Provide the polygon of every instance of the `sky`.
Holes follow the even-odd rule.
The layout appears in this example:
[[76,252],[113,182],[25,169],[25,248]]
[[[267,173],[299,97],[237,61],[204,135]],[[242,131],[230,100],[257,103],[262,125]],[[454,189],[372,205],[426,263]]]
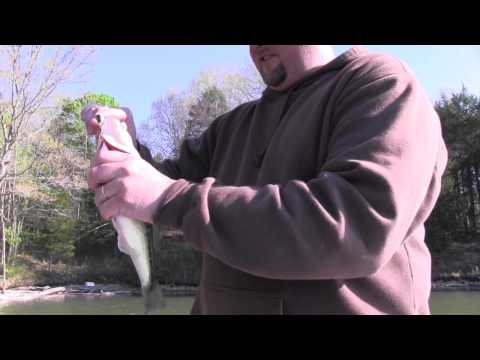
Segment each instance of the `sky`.
[[[75,84],[64,90],[68,96],[80,96],[87,91],[107,94],[115,97],[123,106],[127,106],[133,111],[136,123],[139,124],[147,119],[151,113],[152,103],[171,89],[182,90],[186,89],[201,71],[218,67],[239,68],[251,63],[247,45],[142,45],[99,46],[92,64],[91,71],[81,84]],[[413,70],[433,101],[438,99],[442,91],[447,93],[459,91],[464,83],[470,93],[480,96],[480,45],[374,45],[363,45],[371,51],[389,53],[405,61]],[[334,45],[337,56],[350,48],[354,45]]]

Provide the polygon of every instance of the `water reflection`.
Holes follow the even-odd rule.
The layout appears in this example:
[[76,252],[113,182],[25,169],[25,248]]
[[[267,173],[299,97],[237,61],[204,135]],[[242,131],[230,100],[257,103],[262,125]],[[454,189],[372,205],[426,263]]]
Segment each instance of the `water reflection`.
[[[52,296],[47,300],[38,300],[31,302],[14,304],[6,306],[0,306],[0,315],[4,314],[15,315],[144,315],[144,309],[143,299],[138,296],[116,296],[108,297],[95,295],[87,296],[76,296],[57,297]],[[450,291],[440,292],[433,292],[431,299],[431,310],[433,315],[480,315],[480,292]],[[162,315],[188,315],[193,304],[194,297],[167,297],[167,305],[161,312]]]
[[[40,315],[144,315],[144,307],[143,298],[136,296],[117,296],[107,297],[95,295],[89,296],[79,296],[71,295],[64,298],[60,297],[52,297],[47,300],[37,300],[26,303],[18,303],[0,307],[0,314],[17,315],[25,315],[29,314]],[[193,303],[193,297],[173,297],[167,299],[167,306],[161,311],[161,315],[176,315],[189,314],[191,308]]]

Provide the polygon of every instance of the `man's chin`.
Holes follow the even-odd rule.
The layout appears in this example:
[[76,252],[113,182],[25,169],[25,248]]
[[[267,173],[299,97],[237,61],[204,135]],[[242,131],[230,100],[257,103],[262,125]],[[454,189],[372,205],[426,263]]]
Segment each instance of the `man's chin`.
[[284,90],[286,82],[286,79],[280,79],[282,80],[270,81],[265,81],[265,84],[270,88],[274,90],[279,91]]
[[280,87],[285,83],[286,79],[287,78],[283,76],[281,77],[276,76],[278,77],[263,77],[263,80],[266,85],[272,88],[276,88]]

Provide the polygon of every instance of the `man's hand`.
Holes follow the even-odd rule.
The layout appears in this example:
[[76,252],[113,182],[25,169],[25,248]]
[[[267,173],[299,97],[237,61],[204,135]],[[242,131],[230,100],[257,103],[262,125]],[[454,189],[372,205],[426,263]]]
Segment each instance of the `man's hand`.
[[175,181],[159,172],[147,162],[137,156],[117,151],[110,151],[104,144],[98,150],[89,175],[89,187],[95,191],[95,202],[103,218],[109,220],[118,215],[122,215],[148,223],[152,223],[161,196],[168,187]]
[[94,135],[98,137],[100,130],[100,126],[96,118],[96,115],[100,114],[105,117],[112,117],[117,119],[120,121],[126,122],[128,131],[135,143],[136,137],[136,130],[135,126],[132,112],[128,108],[124,107],[120,108],[110,108],[105,106],[89,105],[82,110],[81,115],[82,119],[85,123],[88,135]]

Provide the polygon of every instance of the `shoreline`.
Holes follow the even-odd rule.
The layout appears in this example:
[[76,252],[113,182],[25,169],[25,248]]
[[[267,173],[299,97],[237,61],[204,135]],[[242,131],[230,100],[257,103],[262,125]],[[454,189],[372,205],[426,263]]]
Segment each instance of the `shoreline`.
[[[5,294],[0,293],[0,307],[13,303],[32,302],[30,301],[57,299],[68,296],[141,296],[141,289],[119,284],[95,284],[90,286],[84,285],[69,285],[53,287],[47,286],[40,287],[36,286],[26,286],[6,289]],[[432,282],[432,292],[451,291],[480,291],[480,281],[454,280],[438,280]],[[196,295],[198,287],[194,286],[171,286],[163,285],[162,288],[164,295],[170,297],[192,297]]]
[[[13,303],[20,303],[41,300],[50,300],[61,298],[68,296],[100,296],[104,297],[119,296],[142,296],[141,289],[119,284],[96,284],[92,285],[70,285],[50,287],[51,286],[25,286],[7,289],[3,295],[0,290],[0,306],[4,306]],[[173,297],[195,296],[197,291],[197,287],[191,286],[161,286],[164,296]]]
[[432,282],[432,292],[437,291],[480,291],[480,281],[456,280],[437,280]]

